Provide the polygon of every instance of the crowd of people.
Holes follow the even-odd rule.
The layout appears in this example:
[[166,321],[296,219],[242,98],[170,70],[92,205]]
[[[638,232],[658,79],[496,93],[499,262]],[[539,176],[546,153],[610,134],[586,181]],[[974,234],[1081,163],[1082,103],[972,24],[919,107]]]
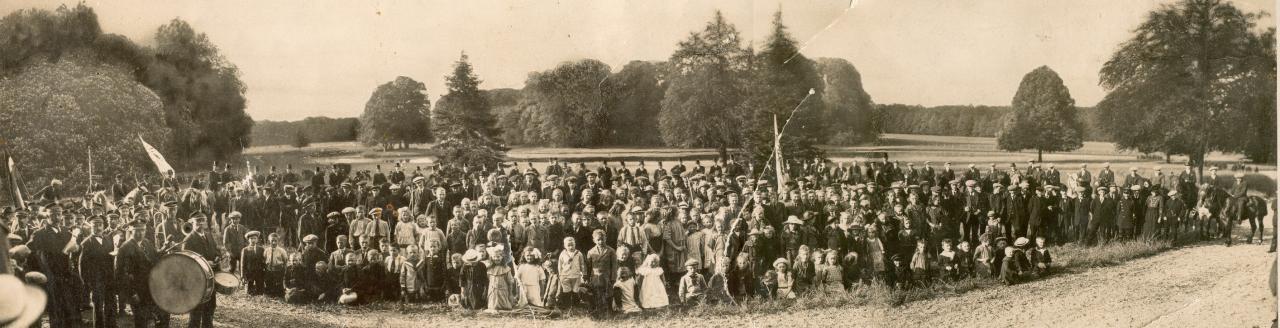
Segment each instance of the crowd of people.
[[[1263,241],[1261,216],[1267,213],[1268,201],[1252,196],[1241,174],[1229,185],[1218,185],[1216,169],[1200,180],[1189,164],[1179,173],[1134,168],[1119,176],[1106,163],[1096,172],[1082,164],[1073,174],[1061,173],[1053,163],[961,168],[884,161],[795,163],[788,168],[789,179],[756,179],[753,166],[717,161],[713,164],[634,163],[551,163],[542,170],[514,164],[502,169],[446,167],[353,171],[337,166],[297,172],[290,168],[247,174],[216,166],[208,174],[129,182],[122,176],[92,188],[87,196],[71,201],[56,179],[25,205],[5,208],[2,217],[14,243],[12,264],[18,273],[37,273],[50,296],[48,314],[52,327],[72,327],[89,320],[97,327],[112,326],[128,306],[136,326],[167,325],[170,316],[152,303],[146,275],[159,256],[178,248],[198,253],[217,269],[240,275],[246,294],[277,298],[289,303],[332,303],[356,306],[372,302],[441,303],[489,313],[517,309],[556,309],[596,313],[649,311],[674,305],[733,304],[749,298],[782,299],[817,293],[841,293],[878,284],[907,290],[947,280],[994,279],[1013,284],[1053,272],[1051,246],[1072,242],[1091,245],[1118,239],[1198,237],[1223,238],[1232,245],[1231,230],[1241,219],[1251,222],[1248,242]],[[191,327],[210,326],[216,296],[192,312]],[[84,309],[92,309],[92,318],[80,318]]]

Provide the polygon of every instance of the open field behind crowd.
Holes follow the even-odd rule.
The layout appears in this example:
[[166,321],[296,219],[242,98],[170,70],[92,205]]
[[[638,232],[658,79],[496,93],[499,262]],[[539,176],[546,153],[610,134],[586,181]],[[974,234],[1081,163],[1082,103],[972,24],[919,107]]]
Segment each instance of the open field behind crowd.
[[[851,147],[822,147],[834,162],[878,160],[881,152],[887,154],[890,160],[919,165],[931,160],[938,169],[948,160],[959,170],[971,163],[984,168],[994,162],[1004,169],[1012,162],[1021,165],[1037,157],[1034,151],[1007,152],[996,149],[994,137],[961,137],[895,134],[884,134],[877,144]],[[366,147],[355,142],[315,143],[308,147],[298,148],[284,145],[252,147],[245,152],[247,158],[256,165],[265,167],[292,164],[302,169],[338,163],[351,164],[355,170],[371,169],[381,163],[387,169],[395,162],[403,162],[405,167],[410,170],[417,166],[429,166],[433,161],[429,149],[431,145],[417,144],[408,149],[383,151]],[[711,161],[717,156],[713,149],[631,148],[515,148],[508,153],[508,157],[522,165],[531,161],[537,169],[545,168],[549,159],[556,158],[574,163],[586,161],[589,167],[598,167],[601,160],[608,160],[611,166],[617,167],[617,161],[625,161],[629,167],[635,167],[639,161],[646,161],[646,167],[653,169],[660,162],[669,168],[682,158],[690,166],[693,160]],[[1131,166],[1140,166],[1145,176],[1153,166],[1163,165],[1166,172],[1177,172],[1186,157],[1174,157],[1173,164],[1165,164],[1161,156],[1140,159],[1139,153],[1117,152],[1114,144],[1107,142],[1085,142],[1081,149],[1065,153],[1045,153],[1045,163],[1055,163],[1064,173],[1078,170],[1080,164],[1089,164],[1091,170],[1099,170],[1102,163],[1112,163],[1119,176]],[[1241,163],[1245,161],[1241,155],[1214,153],[1209,156],[1210,163],[1219,164]],[[1261,170],[1274,171],[1275,165],[1254,166]]]

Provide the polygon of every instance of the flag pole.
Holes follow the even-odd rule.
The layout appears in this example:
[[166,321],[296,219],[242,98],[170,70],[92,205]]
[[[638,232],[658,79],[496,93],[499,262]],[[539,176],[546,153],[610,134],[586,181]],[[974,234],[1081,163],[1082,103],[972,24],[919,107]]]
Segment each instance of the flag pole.
[[779,129],[777,115],[773,115],[774,138],[774,149],[775,169],[779,191],[786,182],[786,178],[783,166],[784,161],[783,159],[781,147],[781,134]]

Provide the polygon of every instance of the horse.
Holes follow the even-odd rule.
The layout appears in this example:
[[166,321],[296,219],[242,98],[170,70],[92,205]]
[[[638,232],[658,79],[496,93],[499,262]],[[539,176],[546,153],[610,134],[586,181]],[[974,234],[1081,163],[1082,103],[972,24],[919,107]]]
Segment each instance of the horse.
[[1248,243],[1252,243],[1254,234],[1258,235],[1260,243],[1265,241],[1265,219],[1268,214],[1268,204],[1266,200],[1259,196],[1249,196],[1245,201],[1244,209],[1247,211],[1241,215],[1247,220],[1250,226],[1250,233],[1247,239]]

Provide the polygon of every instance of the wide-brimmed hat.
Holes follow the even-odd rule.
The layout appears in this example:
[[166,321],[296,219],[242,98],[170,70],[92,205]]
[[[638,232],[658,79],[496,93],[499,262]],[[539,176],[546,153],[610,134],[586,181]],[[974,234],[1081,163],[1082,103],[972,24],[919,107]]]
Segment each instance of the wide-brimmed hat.
[[471,249],[466,251],[462,257],[462,261],[469,263],[473,263],[478,261],[481,255],[476,249]]
[[1029,239],[1025,237],[1020,237],[1015,240],[1014,245],[1014,246],[1018,247],[1022,247],[1027,245],[1029,243]]
[[796,216],[792,215],[783,223],[786,224],[795,224],[799,225],[805,223]]
[[24,284],[20,278],[10,274],[0,275],[0,293],[6,296],[0,299],[0,325],[7,327],[24,327],[29,326],[41,317],[47,303],[47,294],[38,286]]
[[338,302],[341,304],[352,304],[358,300],[358,295],[354,291],[349,289],[345,289],[340,297],[339,296]]

